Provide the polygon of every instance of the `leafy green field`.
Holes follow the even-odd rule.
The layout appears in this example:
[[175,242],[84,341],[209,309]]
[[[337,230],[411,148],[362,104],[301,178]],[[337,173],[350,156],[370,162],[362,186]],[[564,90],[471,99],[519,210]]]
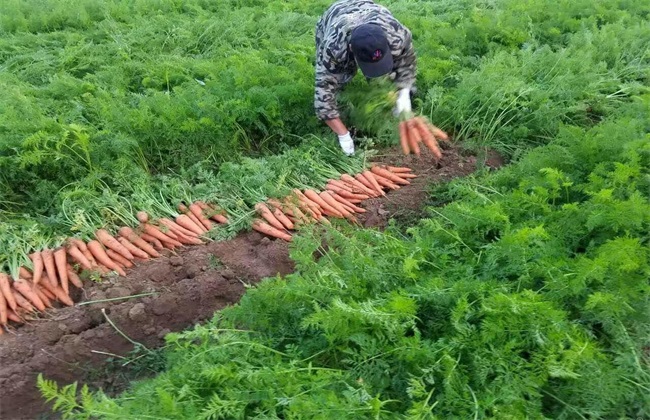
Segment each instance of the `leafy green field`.
[[[525,154],[519,162],[497,174],[452,182],[446,192],[452,203],[436,210],[406,233],[351,229],[326,233],[327,251],[321,248],[321,233],[297,237],[292,253],[298,272],[285,278],[269,279],[247,293],[238,306],[218,312],[212,322],[183,333],[168,335],[168,369],[153,380],[144,380],[116,400],[83,390],[81,400],[75,400],[75,385],[60,389],[45,379],[38,380],[43,393],[72,418],[338,418],[642,418],[650,414],[650,284],[649,210],[650,196],[650,96],[641,103],[624,107],[619,115],[590,129],[567,127],[549,144]],[[316,262],[313,256],[318,249],[325,255]]]
[[[112,400],[99,394],[75,402],[73,387],[57,393],[53,383],[40,382],[44,395],[57,399],[61,411],[80,418],[366,418],[609,418],[650,416],[649,326],[650,132],[650,4],[646,1],[528,0],[394,1],[380,1],[412,30],[418,56],[417,109],[469,149],[494,148],[512,160],[507,169],[437,187],[432,193],[448,202],[406,232],[393,228],[383,233],[349,228],[325,232],[330,247],[319,261],[312,260],[323,232],[302,232],[291,249],[299,271],[283,279],[270,279],[247,293],[239,306],[217,313],[212,323],[171,337],[167,371]],[[188,197],[215,201],[240,215],[242,229],[252,202],[298,184],[318,184],[325,173],[363,166],[365,156],[345,161],[333,138],[313,116],[313,26],[330,1],[128,1],[4,0],[0,6],[0,241],[9,244],[20,236],[18,252],[72,233],[85,235],[106,222],[110,228],[133,221],[135,209],[163,213],[169,204]],[[395,124],[364,92],[365,82],[358,77],[341,98],[365,148],[396,143]]]

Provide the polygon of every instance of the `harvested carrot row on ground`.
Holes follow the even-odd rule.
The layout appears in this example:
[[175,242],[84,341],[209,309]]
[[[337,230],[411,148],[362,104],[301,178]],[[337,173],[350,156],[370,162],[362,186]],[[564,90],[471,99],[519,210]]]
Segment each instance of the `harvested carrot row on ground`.
[[[152,221],[146,211],[140,211],[135,214],[140,226],[136,229],[121,227],[115,237],[103,228],[94,231],[94,238],[86,242],[79,238],[69,238],[60,246],[36,250],[25,256],[31,263],[30,267],[19,266],[15,280],[6,274],[0,275],[0,324],[5,325],[8,321],[25,322],[24,317],[52,307],[55,300],[69,306],[74,304],[70,298],[69,282],[79,288],[83,288],[83,284],[76,270],[91,270],[103,275],[114,271],[126,277],[125,269],[133,267],[136,263],[161,256],[160,251],[166,248],[172,250],[183,245],[202,244],[201,236],[214,228],[214,222],[224,224],[228,223],[226,212],[218,206],[197,200],[188,206],[182,203],[177,206],[181,214],[174,213],[174,219],[162,217]],[[325,188],[321,191],[310,188],[293,189],[291,194],[281,199],[268,199],[255,205],[254,209],[260,217],[253,220],[252,229],[266,235],[287,241],[292,241],[291,231],[302,225],[316,222],[331,224],[325,216],[347,219],[358,224],[355,214],[366,213],[365,209],[356,205],[368,199],[385,196],[386,190],[399,189],[401,185],[410,185],[409,179],[417,178],[410,168],[373,164],[369,168],[355,175],[341,174],[325,180]],[[425,126],[426,121],[415,120],[403,126],[420,129]]]

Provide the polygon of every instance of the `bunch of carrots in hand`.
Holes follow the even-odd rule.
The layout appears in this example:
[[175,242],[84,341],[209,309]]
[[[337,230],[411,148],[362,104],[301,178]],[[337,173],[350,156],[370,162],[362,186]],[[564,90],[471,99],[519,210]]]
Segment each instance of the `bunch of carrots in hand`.
[[432,152],[437,159],[441,159],[442,155],[439,145],[438,140],[444,141],[448,141],[448,137],[446,133],[430,123],[424,116],[415,116],[399,122],[399,129],[400,143],[403,153],[407,155],[413,153],[419,156],[421,152],[419,144],[422,143]]
[[385,189],[396,190],[401,186],[410,184],[409,179],[417,177],[412,172],[410,168],[379,165],[373,165],[370,169],[353,176],[346,174],[342,174],[339,179],[329,179],[324,191],[319,192],[311,188],[299,189],[294,189],[291,194],[282,201],[273,199],[255,205],[255,210],[260,217],[255,219],[252,226],[254,230],[270,236],[288,241],[292,240],[291,231],[303,224],[316,223],[329,223],[325,216],[348,219],[354,223],[358,223],[355,214],[367,211],[357,205],[364,200],[386,195]]

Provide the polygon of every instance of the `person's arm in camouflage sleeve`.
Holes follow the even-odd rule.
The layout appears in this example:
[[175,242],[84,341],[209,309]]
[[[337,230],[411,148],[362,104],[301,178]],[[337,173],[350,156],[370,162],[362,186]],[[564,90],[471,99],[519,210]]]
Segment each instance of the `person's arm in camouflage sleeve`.
[[316,76],[314,105],[317,117],[328,125],[337,135],[342,136],[348,133],[348,129],[342,121],[338,110],[337,99],[338,93],[345,81],[346,74],[336,67],[336,58],[329,56],[326,48],[324,53],[318,57],[316,68]]
[[410,88],[415,85],[416,77],[416,66],[417,62],[412,40],[411,32],[408,29],[404,28],[402,38],[402,53],[397,58],[394,65],[396,74],[395,82],[398,89]]
[[395,113],[398,115],[402,113],[411,114],[411,102],[410,97],[411,91],[415,84],[416,78],[416,66],[417,62],[410,31],[406,28],[403,28],[403,32],[400,37],[402,41],[401,46],[401,52],[395,61],[395,77],[394,82],[398,90],[398,98]]

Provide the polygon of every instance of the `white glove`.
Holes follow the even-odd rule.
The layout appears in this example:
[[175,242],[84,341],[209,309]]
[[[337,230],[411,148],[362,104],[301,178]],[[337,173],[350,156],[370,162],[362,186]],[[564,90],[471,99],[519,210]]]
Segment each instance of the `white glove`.
[[343,151],[347,156],[351,156],[354,152],[354,145],[353,141],[349,132],[348,131],[345,135],[338,135],[339,143]]
[[394,113],[395,116],[398,116],[404,113],[410,114],[412,112],[410,96],[410,88],[404,88],[399,90],[395,108]]

